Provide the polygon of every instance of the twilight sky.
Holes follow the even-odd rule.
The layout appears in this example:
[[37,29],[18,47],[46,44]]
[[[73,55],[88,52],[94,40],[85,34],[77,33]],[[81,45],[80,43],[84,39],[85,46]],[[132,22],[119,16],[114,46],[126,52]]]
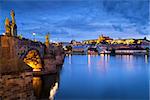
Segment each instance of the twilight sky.
[[150,4],[149,0],[0,0],[0,34],[4,33],[4,23],[6,17],[10,18],[10,10],[14,8],[16,15],[16,20],[18,28],[18,34],[22,34],[24,37],[33,39],[32,33],[35,32],[36,34],[36,39],[43,41],[46,39],[44,37],[47,32],[51,32],[51,40],[56,41],[69,41],[73,39],[77,40],[96,39],[99,35],[103,34],[109,36],[113,38],[142,38],[146,36],[150,40],[150,20],[149,16],[150,10]]

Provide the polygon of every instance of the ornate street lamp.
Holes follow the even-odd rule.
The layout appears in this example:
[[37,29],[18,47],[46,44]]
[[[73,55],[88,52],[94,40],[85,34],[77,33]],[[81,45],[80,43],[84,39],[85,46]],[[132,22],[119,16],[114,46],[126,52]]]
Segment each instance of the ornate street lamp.
[[33,33],[34,40],[35,42],[35,37],[36,33],[33,32],[32,35]]
[[7,34],[3,33],[1,34],[5,35]]

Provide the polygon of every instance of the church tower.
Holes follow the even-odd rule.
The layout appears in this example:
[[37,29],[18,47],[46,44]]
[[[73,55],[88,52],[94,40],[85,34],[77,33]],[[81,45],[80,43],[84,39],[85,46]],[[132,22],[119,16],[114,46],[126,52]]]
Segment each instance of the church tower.
[[11,26],[11,36],[17,36],[17,27],[15,19],[15,14],[14,10],[11,10],[11,19],[12,17]]

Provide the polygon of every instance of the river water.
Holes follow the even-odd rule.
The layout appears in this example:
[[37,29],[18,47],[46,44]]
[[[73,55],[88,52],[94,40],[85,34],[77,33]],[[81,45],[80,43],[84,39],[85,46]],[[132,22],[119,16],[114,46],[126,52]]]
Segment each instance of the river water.
[[142,56],[124,55],[120,56],[100,55],[98,56],[82,55],[65,56],[64,63],[59,73],[55,74],[48,75],[44,75],[39,77],[35,76],[32,79],[32,73],[23,73],[19,76],[15,75],[14,76],[8,75],[4,75],[2,79],[0,79],[0,100],[6,100],[4,99],[11,100],[149,100],[149,95],[150,91],[149,84],[150,58],[147,56]]
[[46,76],[42,78],[43,87],[41,89],[40,98],[49,98],[57,100],[149,100],[149,64],[150,59],[146,56],[136,56],[130,55],[116,56],[102,55],[98,56],[82,55],[72,55],[74,56],[69,55],[71,56],[66,56],[65,60],[59,75],[50,76]]

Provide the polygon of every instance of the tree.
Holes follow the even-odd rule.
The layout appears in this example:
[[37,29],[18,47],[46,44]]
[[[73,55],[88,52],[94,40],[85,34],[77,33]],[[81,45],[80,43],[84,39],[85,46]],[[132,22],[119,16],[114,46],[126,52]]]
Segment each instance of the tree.
[[144,36],[144,40],[147,40],[146,36],[145,38]]
[[70,46],[66,46],[67,51],[72,51],[72,46],[68,45]]

